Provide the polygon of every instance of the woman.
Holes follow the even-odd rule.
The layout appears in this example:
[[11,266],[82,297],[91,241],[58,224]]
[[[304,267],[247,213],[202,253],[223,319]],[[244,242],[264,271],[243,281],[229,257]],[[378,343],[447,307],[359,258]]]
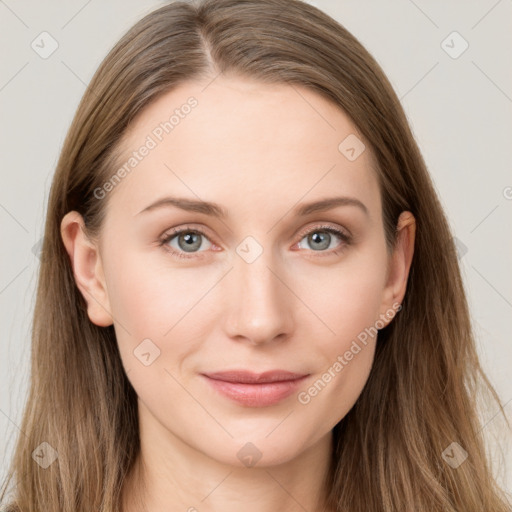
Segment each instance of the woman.
[[10,474],[17,483],[10,510],[86,511],[233,510],[242,504],[246,510],[405,511],[510,511],[491,474],[479,434],[475,398],[481,384],[497,399],[478,362],[452,235],[399,101],[379,66],[351,34],[322,12],[302,2],[278,0],[206,0],[195,4],[176,2],[154,11],[134,26],[106,57],[85,93],[63,147],[50,194],[34,323],[31,389]]

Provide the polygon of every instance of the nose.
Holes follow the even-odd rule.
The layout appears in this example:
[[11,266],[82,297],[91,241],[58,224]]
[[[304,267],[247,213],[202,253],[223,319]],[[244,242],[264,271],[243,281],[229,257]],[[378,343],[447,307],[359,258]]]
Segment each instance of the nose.
[[293,313],[295,298],[293,294],[285,284],[287,280],[284,269],[278,266],[276,260],[271,257],[270,251],[265,251],[254,261],[249,263],[235,253],[234,267],[227,277],[227,286],[225,326],[226,333],[230,338],[255,345],[266,344],[274,341],[282,341],[290,337],[294,326]]

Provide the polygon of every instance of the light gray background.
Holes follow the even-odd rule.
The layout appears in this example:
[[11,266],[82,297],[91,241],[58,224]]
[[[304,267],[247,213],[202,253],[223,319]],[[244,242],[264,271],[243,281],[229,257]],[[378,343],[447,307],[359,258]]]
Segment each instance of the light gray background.
[[[365,45],[383,68],[400,97],[437,188],[460,247],[460,259],[466,283],[482,362],[504,403],[507,416],[512,421],[511,363],[512,257],[511,217],[512,201],[511,149],[512,137],[512,96],[511,39],[512,2],[508,0],[455,1],[397,0],[393,1],[319,0],[312,3],[338,20]],[[0,44],[2,51],[0,70],[0,224],[1,228],[0,307],[0,457],[0,478],[4,474],[17,434],[29,378],[30,332],[38,266],[37,245],[43,234],[44,216],[51,180],[64,137],[87,83],[110,48],[133,23],[163,2],[144,0],[70,0],[66,1],[0,0]],[[482,433],[491,445],[496,474],[507,491],[512,493],[512,454],[510,436],[501,417],[492,411],[482,416]],[[58,42],[58,49],[45,60],[32,49],[31,43],[45,30]],[[464,43],[458,36],[447,38],[455,30],[470,46],[455,59],[445,51],[458,52]]]

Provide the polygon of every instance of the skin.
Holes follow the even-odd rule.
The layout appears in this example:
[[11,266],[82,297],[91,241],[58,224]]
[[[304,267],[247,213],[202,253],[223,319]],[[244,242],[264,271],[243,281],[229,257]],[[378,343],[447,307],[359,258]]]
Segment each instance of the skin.
[[[414,247],[415,221],[411,213],[403,211],[398,224],[398,241],[392,253],[386,250],[379,189],[370,146],[354,161],[349,161],[337,148],[350,133],[364,139],[344,112],[312,91],[284,84],[263,84],[241,78],[220,76],[211,83],[187,83],[157,99],[132,124],[123,142],[125,160],[170,113],[193,95],[199,103],[103,200],[107,202],[107,217],[98,243],[85,237],[81,215],[70,211],[61,222],[62,238],[71,260],[76,282],[87,301],[89,320],[100,326],[114,325],[124,368],[138,396],[141,443],[141,455],[123,490],[123,510],[158,512],[166,510],[235,511],[243,502],[245,512],[324,510],[325,488],[333,427],[347,414],[361,393],[374,360],[375,336],[306,404],[298,402],[297,393],[267,408],[243,406],[217,393],[198,373],[238,368],[257,372],[278,369],[310,374],[299,390],[306,392],[351,345],[358,335],[388,314],[404,297]],[[166,195],[216,202],[229,212],[225,220],[169,206],[138,214],[150,204]],[[190,253],[176,235],[167,245],[191,258],[176,258],[157,241],[174,227],[203,228],[206,234],[201,247]],[[293,212],[298,205],[334,196],[350,196],[364,203],[369,213],[356,206],[346,205],[300,217]],[[235,251],[247,235],[253,237],[264,251],[250,264]],[[133,352],[148,337],[160,349],[160,356],[146,367]],[[334,234],[321,249],[304,231],[328,237],[322,225],[347,230],[353,239],[348,244]],[[262,455],[254,467],[247,467],[236,455],[250,441]],[[144,494],[140,488],[141,477],[147,486]]]

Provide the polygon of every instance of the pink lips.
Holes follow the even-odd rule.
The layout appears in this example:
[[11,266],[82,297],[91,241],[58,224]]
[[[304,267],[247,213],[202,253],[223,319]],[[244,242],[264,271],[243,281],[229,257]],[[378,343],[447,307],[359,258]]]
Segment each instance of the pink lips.
[[218,372],[202,374],[210,385],[219,392],[225,396],[243,405],[250,407],[262,407],[272,405],[277,403],[289,396],[297,389],[308,375],[289,372],[284,370],[277,370],[269,371],[258,374],[252,372],[241,370],[232,370],[230,371]]

